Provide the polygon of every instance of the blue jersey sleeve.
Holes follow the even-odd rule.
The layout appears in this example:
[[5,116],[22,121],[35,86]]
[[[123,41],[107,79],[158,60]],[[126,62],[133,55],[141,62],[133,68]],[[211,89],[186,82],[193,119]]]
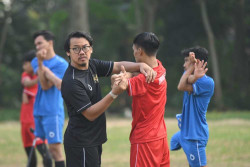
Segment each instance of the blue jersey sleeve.
[[32,59],[31,64],[31,65],[33,69],[34,73],[37,73],[38,67],[38,62],[37,57],[36,57]]
[[51,70],[58,78],[62,79],[66,70],[68,66],[68,63],[64,60],[60,60],[62,61],[58,61],[57,65],[52,68],[51,69]]
[[206,76],[204,76],[196,81],[192,86],[193,88],[193,95],[212,95],[214,91],[214,81],[209,77],[205,75]]

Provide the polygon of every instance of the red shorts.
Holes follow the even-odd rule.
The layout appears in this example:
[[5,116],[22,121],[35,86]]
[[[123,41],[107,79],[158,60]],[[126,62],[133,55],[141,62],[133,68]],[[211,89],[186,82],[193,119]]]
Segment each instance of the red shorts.
[[[35,127],[34,123],[21,123],[21,130],[23,145],[25,147],[31,147],[33,143],[33,141],[35,138],[34,134],[30,131],[30,128],[34,129]],[[41,145],[39,144],[47,143],[47,140],[43,141],[42,139],[38,138],[36,141],[36,145]]]
[[170,158],[169,149],[167,141],[167,137],[162,139],[150,142],[144,143],[133,144],[131,145],[130,162],[130,167],[170,167]]

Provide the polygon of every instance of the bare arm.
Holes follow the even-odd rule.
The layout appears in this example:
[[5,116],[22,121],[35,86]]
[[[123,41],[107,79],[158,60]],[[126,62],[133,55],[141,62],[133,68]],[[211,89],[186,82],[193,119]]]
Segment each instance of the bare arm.
[[192,73],[193,73],[194,67],[190,67],[190,68],[186,70],[186,71],[182,76],[179,82],[178,87],[177,87],[179,91],[189,91],[189,92],[193,91],[193,89],[192,84],[188,82],[188,80]]
[[47,90],[53,86],[53,83],[46,78],[45,73],[45,66],[43,64],[43,60],[45,59],[47,51],[44,49],[40,50],[36,53],[36,55],[38,59],[38,71],[37,69],[38,78],[40,82],[40,84],[43,90]]
[[34,85],[38,83],[38,78],[32,79],[28,78],[24,78],[22,82],[23,86],[28,87],[34,86]]
[[[103,113],[107,110],[107,108],[111,105],[115,98],[112,97],[110,93],[109,93],[101,100],[87,109],[82,112],[82,115],[86,117],[89,121],[93,121],[97,118]],[[126,77],[123,77],[121,82],[120,82],[118,86],[118,84],[114,84],[111,91],[114,95],[118,95],[122,93],[125,89],[126,90],[127,85],[127,81]]]
[[22,95],[22,103],[24,104],[28,104],[29,102],[28,95],[27,94],[23,92]]
[[49,68],[45,67],[44,68],[45,72],[45,76],[48,80],[49,81],[52,83],[52,87],[54,84],[57,88],[58,89],[59,89],[60,91],[61,87],[62,80],[55,75]]
[[140,72],[146,76],[146,82],[151,83],[149,82],[153,82],[157,74],[156,73],[153,69],[146,64],[144,63],[138,63],[122,61],[123,62],[114,62],[114,65],[112,73],[115,74],[119,73],[121,70],[121,66],[123,65],[125,67],[126,71],[131,72]]
[[205,75],[208,70],[208,68],[206,68],[207,62],[204,63],[203,59],[202,61],[197,60],[199,61],[193,65],[191,65],[183,75],[180,80],[178,87],[178,90],[183,91],[187,91],[192,92],[193,90],[192,84],[196,82],[197,80]]
[[45,66],[43,66],[41,62],[41,65],[39,61],[39,66],[37,72],[40,83],[41,86],[43,90],[47,90],[51,88],[53,85],[53,83],[47,79],[47,77],[45,75]]

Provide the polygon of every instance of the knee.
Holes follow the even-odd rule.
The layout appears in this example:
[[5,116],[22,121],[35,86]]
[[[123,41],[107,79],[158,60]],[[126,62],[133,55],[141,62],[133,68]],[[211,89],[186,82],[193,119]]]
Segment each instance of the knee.
[[49,144],[49,149],[52,156],[55,161],[60,161],[64,159],[63,157],[62,148],[61,149],[62,145],[59,143],[57,144]]

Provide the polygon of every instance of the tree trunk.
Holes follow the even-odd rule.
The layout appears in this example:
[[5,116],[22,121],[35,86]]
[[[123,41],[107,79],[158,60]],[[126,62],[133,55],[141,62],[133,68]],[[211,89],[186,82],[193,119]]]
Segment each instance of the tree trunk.
[[209,20],[208,15],[207,17],[207,12],[205,0],[199,0],[199,1],[201,12],[202,19],[203,23],[208,39],[208,41],[210,53],[212,60],[212,70],[214,75],[215,85],[215,101],[216,107],[221,109],[224,105],[222,99],[222,91],[221,87],[220,74],[218,62],[215,45],[214,36]]
[[142,12],[140,6],[140,2],[139,4],[138,0],[134,0],[135,10],[135,18],[136,24],[135,22],[136,26],[136,30],[137,34],[141,32],[142,32],[142,23],[141,19],[142,21],[141,12]]
[[89,32],[90,28],[89,28],[88,11],[88,7],[87,0],[70,0],[70,26],[69,28],[70,32],[75,31]]
[[155,13],[157,9],[158,3],[158,1],[156,0],[145,0],[144,5],[144,17],[143,21],[144,19],[143,28],[142,26],[144,32],[145,31],[152,32],[154,31],[155,17]]

